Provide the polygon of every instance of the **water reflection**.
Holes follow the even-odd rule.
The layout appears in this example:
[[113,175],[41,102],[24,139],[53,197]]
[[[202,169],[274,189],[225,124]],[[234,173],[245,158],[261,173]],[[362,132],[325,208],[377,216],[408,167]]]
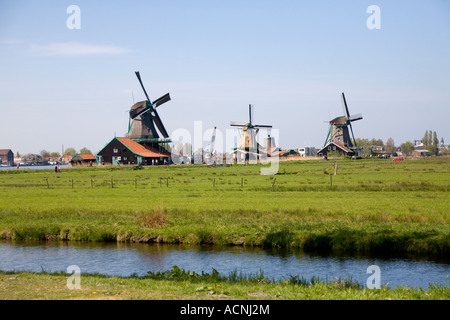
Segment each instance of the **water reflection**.
[[299,276],[308,279],[315,277],[329,281],[339,277],[350,278],[364,285],[368,277],[367,266],[376,265],[381,268],[381,285],[420,287],[426,288],[431,283],[449,284],[450,264],[446,261],[426,260],[411,256],[397,257],[331,255],[317,252],[307,253],[300,250],[229,247],[223,248],[207,246],[125,243],[44,242],[2,242],[0,244],[0,270],[8,271],[65,272],[69,265],[78,265],[83,273],[98,273],[107,275],[128,276],[135,274],[143,277],[149,270],[154,272],[169,270],[175,265],[181,268],[199,273],[203,271],[210,273],[214,267],[221,274],[227,275],[234,271],[248,275],[255,275],[262,271],[267,278],[277,280],[285,279],[291,276]]

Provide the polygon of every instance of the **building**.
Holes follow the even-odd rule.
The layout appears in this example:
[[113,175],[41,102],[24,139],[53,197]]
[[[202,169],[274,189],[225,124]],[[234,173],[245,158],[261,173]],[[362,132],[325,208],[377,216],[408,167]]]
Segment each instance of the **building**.
[[91,165],[97,162],[97,158],[91,154],[87,153],[80,153],[82,154],[77,153],[71,158],[70,163],[72,166],[81,165],[88,165],[93,166]]
[[61,158],[61,164],[69,164],[71,159],[72,159],[72,156],[70,155],[63,155]]
[[431,155],[430,154],[428,150],[424,149],[416,149],[412,151],[410,155],[414,157],[427,156]]
[[0,164],[3,165],[10,166],[14,166],[14,153],[10,150],[12,149],[0,149]]
[[97,162],[100,164],[111,164],[115,165],[120,164],[128,164],[132,165],[136,164],[141,165],[151,165],[168,164],[170,160],[170,153],[163,149],[157,150],[156,148],[146,145],[141,144],[129,138],[121,137],[115,137],[100,151],[97,154]]
[[309,157],[316,156],[316,149],[313,147],[300,147],[302,148],[298,148],[298,153],[300,156],[301,157]]
[[416,139],[414,141],[414,147],[423,147],[423,143],[422,140]]
[[333,152],[334,152],[345,155],[346,156],[351,156],[355,155],[355,152],[346,147],[335,142],[329,142],[329,143],[317,152],[318,156],[323,157],[328,157],[328,153]]

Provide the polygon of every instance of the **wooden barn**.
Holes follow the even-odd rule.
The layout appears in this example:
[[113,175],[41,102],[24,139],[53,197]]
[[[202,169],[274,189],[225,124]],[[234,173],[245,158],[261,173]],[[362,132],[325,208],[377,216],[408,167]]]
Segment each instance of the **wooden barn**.
[[0,164],[3,165],[10,166],[14,166],[14,153],[10,150],[12,149],[0,149]]
[[99,164],[111,164],[115,165],[119,164],[142,165],[151,165],[168,164],[170,159],[170,153],[163,149],[158,150],[151,146],[139,143],[129,138],[123,137],[114,137],[97,155],[97,160]]
[[81,153],[75,155],[71,158],[70,163],[72,166],[81,165],[92,165],[97,162],[95,161],[97,160],[96,157],[91,154],[87,153]]
[[355,155],[355,152],[342,145],[335,142],[329,142],[329,143],[317,152],[318,156],[323,157],[328,157],[328,153],[331,152],[336,152],[342,154],[346,156],[351,156]]

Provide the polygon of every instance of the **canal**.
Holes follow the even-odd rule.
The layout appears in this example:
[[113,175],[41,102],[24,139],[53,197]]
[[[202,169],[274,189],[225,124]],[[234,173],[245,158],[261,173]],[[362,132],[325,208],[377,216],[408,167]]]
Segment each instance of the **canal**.
[[313,253],[306,253],[300,250],[233,247],[222,248],[207,246],[169,245],[163,244],[59,242],[30,242],[0,241],[0,271],[65,272],[70,265],[77,265],[83,273],[96,273],[114,276],[146,275],[148,271],[156,272],[170,270],[175,265],[187,271],[210,273],[214,269],[224,276],[235,272],[249,276],[262,273],[267,279],[279,281],[294,276],[307,279],[317,278],[324,281],[330,281],[340,278],[352,279],[365,286],[373,271],[367,271],[370,266],[378,266],[382,286],[386,285],[390,287],[403,286],[428,288],[429,284],[449,285],[450,278],[450,261],[429,260],[415,257],[375,257],[360,255],[336,255]]

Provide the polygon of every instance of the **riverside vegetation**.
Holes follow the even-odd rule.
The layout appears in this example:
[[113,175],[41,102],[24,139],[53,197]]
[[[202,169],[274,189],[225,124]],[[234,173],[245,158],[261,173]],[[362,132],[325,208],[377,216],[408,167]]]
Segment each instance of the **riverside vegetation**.
[[450,253],[450,159],[446,156],[397,162],[376,159],[324,161],[320,160],[280,162],[278,174],[271,176],[260,175],[261,165],[186,166],[118,167],[95,167],[64,169],[59,173],[49,170],[14,170],[0,171],[0,235],[1,239],[24,240],[117,241],[280,247],[293,247],[309,250],[354,253],[409,253],[430,256],[448,257]]

